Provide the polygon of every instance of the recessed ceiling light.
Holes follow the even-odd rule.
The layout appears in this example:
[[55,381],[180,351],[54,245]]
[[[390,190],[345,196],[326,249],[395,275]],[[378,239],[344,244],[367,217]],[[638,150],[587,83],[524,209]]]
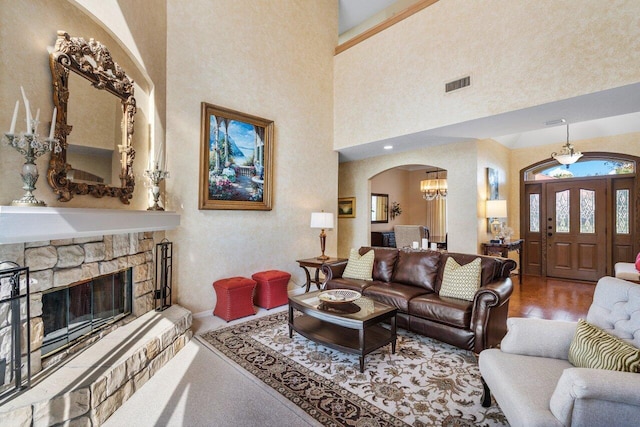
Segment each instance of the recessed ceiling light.
[[389,150],[393,149],[393,146],[392,145],[386,145],[383,147],[385,150]]

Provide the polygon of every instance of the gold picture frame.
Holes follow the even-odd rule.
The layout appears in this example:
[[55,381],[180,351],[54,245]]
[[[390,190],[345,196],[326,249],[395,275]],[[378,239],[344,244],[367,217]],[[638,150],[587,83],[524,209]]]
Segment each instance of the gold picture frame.
[[338,218],[356,218],[356,197],[348,197],[346,198],[338,198]]
[[273,164],[273,144],[274,122],[269,120],[202,102],[201,107],[201,145],[199,181],[199,209],[238,210],[272,210]]

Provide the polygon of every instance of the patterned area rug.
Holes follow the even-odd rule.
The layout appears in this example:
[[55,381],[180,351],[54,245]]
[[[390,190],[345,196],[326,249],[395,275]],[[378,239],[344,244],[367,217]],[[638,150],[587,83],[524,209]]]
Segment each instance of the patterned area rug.
[[396,354],[392,354],[389,345],[365,357],[365,373],[360,373],[358,356],[340,352],[315,343],[294,332],[293,339],[288,336],[287,311],[201,334],[200,338],[292,402],[323,425],[367,427],[372,426],[478,426],[509,425],[496,403],[488,409],[481,406],[482,387],[476,359],[472,352],[462,350],[444,343],[399,329]]

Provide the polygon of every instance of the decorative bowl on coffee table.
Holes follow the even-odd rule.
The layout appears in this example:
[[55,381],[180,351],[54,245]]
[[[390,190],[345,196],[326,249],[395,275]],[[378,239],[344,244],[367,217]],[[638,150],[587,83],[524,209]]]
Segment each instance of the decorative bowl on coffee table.
[[333,304],[338,303],[350,303],[362,297],[360,292],[347,289],[335,289],[321,292],[318,296],[319,300],[324,302]]

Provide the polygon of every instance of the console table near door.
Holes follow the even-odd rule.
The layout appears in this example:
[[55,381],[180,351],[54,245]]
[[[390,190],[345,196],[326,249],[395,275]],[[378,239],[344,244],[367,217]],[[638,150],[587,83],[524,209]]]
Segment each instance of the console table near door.
[[[309,292],[311,284],[314,283],[319,291],[322,282],[319,278],[320,270],[323,264],[332,264],[340,262],[347,261],[347,258],[334,258],[330,257],[330,258],[322,260],[317,258],[313,258],[296,260],[300,267],[305,271],[306,277],[305,292]],[[307,268],[315,268],[314,278],[312,280],[310,272]]]
[[523,253],[524,243],[524,239],[519,239],[514,241],[502,243],[482,243],[483,251],[483,255],[500,256],[507,258],[510,251],[516,251],[519,256],[518,263],[518,267],[519,283],[522,284]]

